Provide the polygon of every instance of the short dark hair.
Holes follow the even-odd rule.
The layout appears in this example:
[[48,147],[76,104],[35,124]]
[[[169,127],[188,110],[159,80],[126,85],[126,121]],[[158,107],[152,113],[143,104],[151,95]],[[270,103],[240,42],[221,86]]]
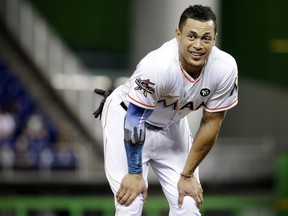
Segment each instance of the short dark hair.
[[190,6],[184,10],[180,18],[178,27],[181,32],[185,24],[187,19],[189,18],[200,21],[208,21],[212,20],[214,24],[215,28],[214,27],[215,34],[217,31],[217,21],[215,13],[212,10],[209,6],[196,5]]

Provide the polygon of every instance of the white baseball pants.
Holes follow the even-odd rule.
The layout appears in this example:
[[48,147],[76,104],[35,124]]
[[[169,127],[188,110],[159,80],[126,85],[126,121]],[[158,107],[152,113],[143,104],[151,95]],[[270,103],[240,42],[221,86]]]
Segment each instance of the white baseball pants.
[[[167,130],[163,130],[157,131],[146,128],[146,137],[142,153],[143,175],[147,185],[148,169],[151,166],[159,180],[163,191],[168,201],[170,209],[169,216],[200,216],[200,213],[193,198],[185,196],[182,208],[178,208],[178,193],[177,184],[186,161],[193,140],[186,117],[180,121],[171,125]],[[103,137],[104,143],[105,170],[107,178],[114,195],[116,216],[141,216],[144,203],[142,193],[137,197],[129,207],[118,204],[115,197],[121,183],[123,177],[128,171],[127,160],[123,141],[124,139],[124,118],[126,111],[120,105],[121,101],[118,96],[119,87],[107,99],[102,114]],[[198,169],[194,173],[195,177],[199,179]],[[148,200],[149,198],[149,189],[148,191]]]

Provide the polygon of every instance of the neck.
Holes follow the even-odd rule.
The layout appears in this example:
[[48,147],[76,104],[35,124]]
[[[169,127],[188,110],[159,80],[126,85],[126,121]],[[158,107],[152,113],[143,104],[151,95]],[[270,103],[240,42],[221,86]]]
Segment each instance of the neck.
[[182,67],[193,79],[196,79],[200,76],[203,66],[204,65],[200,66],[194,66],[190,65],[185,62],[183,63],[181,60],[180,62]]

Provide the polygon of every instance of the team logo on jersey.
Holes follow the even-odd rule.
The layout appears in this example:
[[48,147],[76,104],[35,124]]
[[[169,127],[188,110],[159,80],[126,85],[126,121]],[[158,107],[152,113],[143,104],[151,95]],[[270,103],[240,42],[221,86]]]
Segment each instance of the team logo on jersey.
[[210,94],[210,90],[207,88],[203,88],[202,90],[201,88],[200,95],[203,97],[205,97],[209,95]]
[[150,80],[149,79],[143,80],[140,78],[139,78],[135,80],[135,82],[137,85],[138,86],[133,89],[142,91],[144,96],[147,97],[147,93],[153,94],[155,93],[155,89],[149,85],[155,85],[155,83],[150,82]]
[[162,103],[164,108],[169,107],[173,107],[173,110],[176,110],[178,107],[178,100],[177,98],[179,97],[174,97],[174,98],[170,96],[169,98],[169,96],[164,99],[158,101],[158,103]]

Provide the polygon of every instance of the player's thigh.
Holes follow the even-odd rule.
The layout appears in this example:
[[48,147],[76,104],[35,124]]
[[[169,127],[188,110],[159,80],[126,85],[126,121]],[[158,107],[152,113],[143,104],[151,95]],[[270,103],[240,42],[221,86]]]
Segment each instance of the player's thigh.
[[127,162],[126,155],[123,142],[124,138],[124,131],[123,127],[124,121],[125,111],[120,105],[119,101],[108,98],[105,104],[102,117],[104,153],[105,172],[113,191],[118,190],[118,186],[120,183],[123,177],[127,172]]
[[[174,171],[174,175],[178,176],[181,172],[184,166],[190,150],[192,143],[193,139],[189,127],[188,123],[185,118],[172,125],[167,130],[159,131],[153,138],[154,146],[157,146],[157,148],[154,147],[152,160],[156,162],[160,165],[160,168],[162,168],[161,163],[168,168],[170,168]],[[157,171],[157,167],[154,167],[155,171]]]
[[[153,169],[158,177],[160,183],[164,193],[169,203],[170,209],[170,215],[200,215],[199,211],[194,200],[190,197],[185,197],[183,205],[181,209],[178,206],[178,190],[177,186],[180,178],[180,174],[182,171],[189,153],[193,139],[191,135],[188,122],[184,119],[170,127],[168,131],[164,131],[160,133],[161,138],[162,148],[157,152],[157,157],[153,158],[153,161],[150,162]],[[195,171],[195,177],[199,179],[198,168]]]
[[[144,204],[143,195],[141,194],[133,201],[131,205],[127,207],[122,205],[118,204],[115,197],[118,190],[120,186],[122,179],[128,172],[127,158],[123,141],[124,139],[124,131],[123,127],[124,123],[124,118],[126,111],[121,107],[119,102],[107,99],[102,118],[106,120],[102,119],[103,123],[103,129],[104,151],[105,168],[106,176],[109,182],[111,189],[114,194],[115,204],[115,215],[119,216],[134,215],[140,216],[142,211],[143,205]],[[144,179],[147,185],[148,167],[147,163],[143,163],[143,173]]]

